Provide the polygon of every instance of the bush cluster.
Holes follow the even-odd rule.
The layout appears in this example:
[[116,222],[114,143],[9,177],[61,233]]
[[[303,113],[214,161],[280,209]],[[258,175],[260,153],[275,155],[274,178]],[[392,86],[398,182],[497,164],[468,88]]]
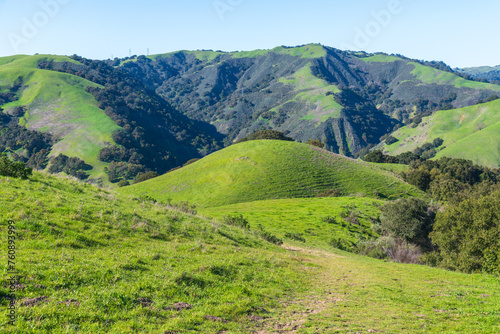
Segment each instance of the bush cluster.
[[22,162],[14,162],[9,159],[5,154],[0,154],[0,175],[2,176],[18,178],[27,179],[32,173],[32,169],[28,167]]

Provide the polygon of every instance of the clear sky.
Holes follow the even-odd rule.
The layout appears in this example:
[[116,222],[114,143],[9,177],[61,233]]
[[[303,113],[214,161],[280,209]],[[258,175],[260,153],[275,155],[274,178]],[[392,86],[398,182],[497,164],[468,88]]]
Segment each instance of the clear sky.
[[281,45],[293,46],[314,42],[342,49],[395,53],[419,59],[444,61],[453,67],[462,67],[500,64],[500,18],[500,1],[494,0],[270,0],[120,0],[0,0],[0,56],[41,53],[69,55],[76,54],[90,58],[102,59],[128,56],[130,48],[133,54],[153,54],[182,50],[210,49],[227,51],[265,49]]

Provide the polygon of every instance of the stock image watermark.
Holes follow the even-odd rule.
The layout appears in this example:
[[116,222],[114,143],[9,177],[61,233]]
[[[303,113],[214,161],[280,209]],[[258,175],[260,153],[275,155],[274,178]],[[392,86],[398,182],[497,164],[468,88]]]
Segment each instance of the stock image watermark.
[[221,21],[224,21],[227,14],[232,12],[239,6],[243,3],[243,0],[217,0],[212,3],[217,14]]
[[14,221],[8,221],[7,243],[6,247],[7,253],[7,269],[9,285],[9,298],[8,296],[9,303],[7,308],[8,316],[8,321],[10,325],[15,325],[16,319],[16,294],[15,296],[17,281],[18,283],[18,273],[16,267],[16,243],[17,233]]
[[411,0],[389,0],[385,9],[370,12],[372,20],[368,21],[363,27],[354,27],[354,36],[352,44],[347,43],[343,43],[342,49],[353,50],[361,50],[366,48],[389,27],[395,18],[403,13],[405,8],[404,4],[413,1]]
[[32,15],[28,17],[21,17],[21,29],[17,32],[10,32],[8,35],[9,42],[16,53],[20,52],[21,47],[27,45],[32,40],[37,37],[41,30],[45,28],[50,22],[54,18],[60,13],[62,6],[66,5],[73,0],[39,0],[38,5],[39,9]]

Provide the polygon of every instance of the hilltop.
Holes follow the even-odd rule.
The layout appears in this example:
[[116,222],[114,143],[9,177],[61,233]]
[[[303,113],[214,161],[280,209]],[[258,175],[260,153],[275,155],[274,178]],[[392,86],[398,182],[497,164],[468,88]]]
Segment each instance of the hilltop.
[[377,166],[337,155],[319,148],[300,143],[270,140],[259,140],[236,144],[214,153],[192,164],[154,179],[145,182],[122,188],[118,191],[137,196],[148,196],[160,201],[187,201],[202,207],[210,207],[268,199],[317,197],[322,192],[336,189],[345,196],[364,196],[391,199],[408,196],[421,196],[420,191],[402,181],[396,175]]

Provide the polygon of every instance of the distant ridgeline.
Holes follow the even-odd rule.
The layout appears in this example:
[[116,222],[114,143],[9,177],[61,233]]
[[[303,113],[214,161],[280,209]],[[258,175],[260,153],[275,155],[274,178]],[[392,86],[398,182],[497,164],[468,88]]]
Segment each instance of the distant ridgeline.
[[425,62],[413,60],[400,55],[392,56],[381,54],[352,53],[314,44],[294,48],[280,47],[270,50],[259,50],[248,52],[184,51],[147,57],[143,56],[107,61],[111,65],[121,67],[170,102],[179,110],[189,117],[214,124],[220,133],[227,135],[227,143],[240,139],[258,130],[269,129],[278,130],[299,141],[318,139],[325,143],[328,150],[350,156],[358,156],[363,149],[379,143],[381,137],[414,118],[429,115],[436,110],[458,108],[484,101],[500,92],[500,86],[468,80],[471,76],[455,72],[442,62]]
[[347,52],[314,44],[295,47],[284,47],[246,52],[184,51],[147,57],[143,56],[103,61],[88,60],[77,56],[69,57],[41,55],[0,58],[0,74],[4,80],[0,87],[1,129],[0,149],[16,160],[24,162],[31,167],[57,173],[61,172],[94,182],[104,179],[114,183],[121,181],[128,182],[140,175],[162,174],[263,130],[275,130],[298,142],[315,142],[333,152],[356,157],[363,156],[383,140],[399,140],[388,135],[405,124],[410,128],[419,127],[426,115],[434,115],[436,110],[447,110],[495,100],[500,92],[500,86],[471,80],[473,75],[455,72],[443,63],[417,61],[398,55],[372,54]]

